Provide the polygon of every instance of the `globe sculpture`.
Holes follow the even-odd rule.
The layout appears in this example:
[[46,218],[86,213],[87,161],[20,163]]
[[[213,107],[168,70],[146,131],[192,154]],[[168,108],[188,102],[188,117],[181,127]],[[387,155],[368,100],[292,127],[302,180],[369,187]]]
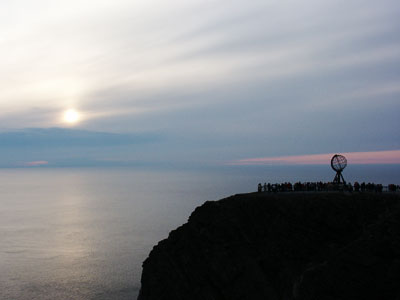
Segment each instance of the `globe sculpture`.
[[332,158],[331,161],[331,166],[334,171],[336,171],[336,173],[333,183],[338,184],[344,184],[346,183],[343,177],[342,173],[343,169],[347,166],[347,159],[342,155],[335,154]]

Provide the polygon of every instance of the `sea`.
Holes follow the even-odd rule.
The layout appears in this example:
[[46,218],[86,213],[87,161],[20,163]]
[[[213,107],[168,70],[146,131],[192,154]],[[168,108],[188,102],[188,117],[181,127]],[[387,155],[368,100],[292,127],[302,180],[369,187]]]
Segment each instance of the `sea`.
[[[207,200],[217,200],[238,193],[255,192],[259,182],[331,181],[335,174],[328,166],[222,166],[211,168],[170,170],[165,168],[161,170],[140,168],[40,168],[0,169],[0,299],[14,300],[39,299],[136,299],[139,293],[142,264],[153,247],[161,240],[167,238],[170,231],[185,223],[193,210]],[[379,166],[354,166],[343,172],[345,179],[387,184],[391,183],[400,184],[400,165],[383,165]]]

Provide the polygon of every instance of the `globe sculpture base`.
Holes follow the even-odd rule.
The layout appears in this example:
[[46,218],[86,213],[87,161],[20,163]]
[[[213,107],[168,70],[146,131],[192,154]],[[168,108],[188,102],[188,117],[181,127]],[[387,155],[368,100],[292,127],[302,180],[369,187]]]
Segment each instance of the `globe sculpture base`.
[[333,181],[334,184],[346,184],[346,181],[345,181],[341,172],[337,172]]

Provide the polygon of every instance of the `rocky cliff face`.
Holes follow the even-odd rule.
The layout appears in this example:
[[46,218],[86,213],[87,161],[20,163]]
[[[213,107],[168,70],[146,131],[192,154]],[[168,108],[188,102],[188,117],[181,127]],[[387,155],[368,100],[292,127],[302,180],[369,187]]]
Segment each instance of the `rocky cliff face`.
[[193,212],[186,224],[171,232],[168,238],[155,246],[143,265],[142,284],[139,300],[225,300],[289,299],[298,300],[371,299],[400,300],[400,196],[393,194],[290,193],[270,194],[257,193],[233,196],[216,202],[207,202]]

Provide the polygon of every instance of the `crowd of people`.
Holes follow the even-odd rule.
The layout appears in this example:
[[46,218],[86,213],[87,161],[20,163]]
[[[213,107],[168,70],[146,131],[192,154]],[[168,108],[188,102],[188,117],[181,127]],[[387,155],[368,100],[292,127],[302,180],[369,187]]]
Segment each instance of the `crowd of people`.
[[[271,183],[258,184],[258,192],[279,192],[302,191],[333,191],[337,190],[361,192],[382,192],[384,188],[382,184],[369,183],[361,182],[363,183],[356,182],[352,185],[350,182],[345,184],[338,184],[330,182],[323,182],[297,182],[293,184],[289,182],[271,184]],[[389,184],[386,189],[393,192],[400,191],[400,185]]]

